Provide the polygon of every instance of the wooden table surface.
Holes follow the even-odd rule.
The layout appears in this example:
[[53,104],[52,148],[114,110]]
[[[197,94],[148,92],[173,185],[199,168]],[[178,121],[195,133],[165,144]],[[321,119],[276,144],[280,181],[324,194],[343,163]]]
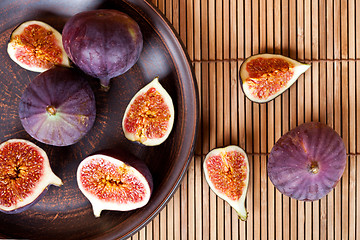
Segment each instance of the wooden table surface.
[[[356,0],[157,0],[151,0],[164,14],[179,34],[191,59],[199,87],[200,105],[200,130],[194,157],[185,178],[173,197],[155,219],[130,239],[279,239],[360,239],[360,80],[360,3]],[[313,202],[302,202],[288,198],[275,189],[267,176],[266,166],[268,154],[276,141],[283,134],[302,123],[311,121],[320,121],[334,128],[343,138],[347,151],[347,164],[343,177],[334,190],[321,200]],[[265,104],[254,103],[246,99],[239,84],[238,70],[244,58],[254,54],[267,52],[282,54],[311,64],[311,68],[288,90],[275,100]],[[251,176],[246,203],[249,217],[246,223],[238,220],[237,213],[211,191],[203,176],[202,165],[204,157],[211,149],[230,144],[239,145],[249,154]]]

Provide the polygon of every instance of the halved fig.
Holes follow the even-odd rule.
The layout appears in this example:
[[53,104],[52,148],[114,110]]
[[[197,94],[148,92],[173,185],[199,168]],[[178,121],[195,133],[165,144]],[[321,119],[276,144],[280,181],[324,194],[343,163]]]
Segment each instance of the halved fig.
[[262,103],[270,101],[278,96],[290,87],[297,80],[299,76],[307,70],[310,66],[309,64],[305,64],[284,56],[275,54],[259,54],[247,58],[242,64],[240,68],[240,80],[243,92],[252,101]]
[[136,93],[128,105],[125,112],[122,123],[122,127],[126,138],[132,141],[136,141],[148,146],[154,146],[163,143],[168,137],[172,129],[174,121],[174,106],[171,97],[159,82],[157,77]]
[[245,206],[245,200],[248,186],[249,176],[249,165],[247,156],[243,149],[235,145],[231,145],[224,148],[218,148],[214,149],[207,154],[204,161],[203,166],[205,177],[210,187],[215,194],[229,203],[238,214],[240,219],[244,221],[247,219],[247,212]]
[[11,59],[25,69],[36,72],[42,72],[56,65],[70,66],[69,60],[64,50],[62,43],[62,36],[58,31],[46,23],[39,21],[27,21],[18,26],[12,33],[8,45],[7,51]]
[[21,139],[11,139],[0,144],[0,211],[7,213],[18,213],[27,209],[41,199],[47,190],[49,185],[61,186],[63,181],[53,173],[50,166],[48,157],[44,150],[29,141]]
[[145,206],[148,202],[152,193],[153,185],[152,175],[144,162],[140,160],[131,154],[122,150],[115,151],[106,151],[89,156],[80,163],[77,172],[77,182],[79,188],[92,205],[94,216],[98,218],[103,210],[130,211]]
[[268,176],[276,188],[285,195],[298,200],[307,201],[314,201],[322,198],[332,190],[340,179],[344,171],[346,163],[346,149],[344,143],[339,135],[331,128],[323,123],[315,122],[309,122],[301,125],[289,131],[278,140],[272,149],[270,153],[267,165]]
[[74,144],[87,134],[90,130],[95,122],[96,112],[95,96],[89,84],[84,75],[74,69],[57,66],[38,75],[34,79],[25,90],[20,100],[19,109],[19,116],[22,124],[27,133],[37,140],[46,144],[57,146],[66,146]]

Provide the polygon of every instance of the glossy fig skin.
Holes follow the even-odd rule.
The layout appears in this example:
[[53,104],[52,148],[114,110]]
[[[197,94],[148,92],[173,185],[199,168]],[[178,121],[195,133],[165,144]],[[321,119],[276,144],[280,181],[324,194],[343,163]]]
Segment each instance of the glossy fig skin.
[[267,166],[268,176],[276,188],[283,194],[295,199],[305,201],[314,201],[320,199],[326,195],[334,188],[341,177],[344,171],[346,163],[346,151],[344,143],[339,135],[333,129],[322,123],[316,122],[305,123],[290,131],[281,137],[276,143],[270,153]]
[[139,25],[134,20],[124,13],[116,10],[104,9],[98,9],[79,13],[70,18],[65,25],[62,34],[64,48],[70,59],[83,71],[89,75],[100,79],[102,86],[106,89],[108,88],[110,79],[120,75],[129,70],[137,61],[140,56],[143,46],[143,37]]
[[19,116],[22,124],[27,133],[37,140],[46,144],[57,146],[67,146],[75,143],[85,136],[87,132],[91,129],[95,121],[96,115],[96,106],[94,93],[84,75],[74,69],[57,66],[46,71],[35,77],[25,90],[20,100],[19,109]]

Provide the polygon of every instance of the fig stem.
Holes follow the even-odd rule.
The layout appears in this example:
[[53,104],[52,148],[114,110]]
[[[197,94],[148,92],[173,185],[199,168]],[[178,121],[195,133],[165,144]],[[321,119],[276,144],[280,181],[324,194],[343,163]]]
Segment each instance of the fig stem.
[[94,204],[92,204],[93,209],[93,213],[96,218],[100,217],[101,213],[103,209],[98,206],[97,206]]
[[104,92],[108,92],[110,88],[109,86],[105,86],[101,84],[101,86],[100,90]]
[[248,213],[245,207],[245,203],[243,200],[239,205],[235,207],[233,205],[233,207],[236,211],[238,215],[238,218],[243,221],[246,221],[248,216]]
[[243,214],[238,213],[238,219],[240,219],[242,221],[246,221],[247,219],[247,212],[246,215],[241,215]]
[[100,90],[104,92],[108,92],[110,88],[109,83],[110,83],[110,79],[106,79],[108,78],[104,79],[100,79],[100,82],[101,86]]

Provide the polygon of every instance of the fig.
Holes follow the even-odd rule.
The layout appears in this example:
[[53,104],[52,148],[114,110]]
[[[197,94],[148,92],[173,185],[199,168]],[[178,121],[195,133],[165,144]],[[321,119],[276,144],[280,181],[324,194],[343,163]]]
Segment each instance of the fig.
[[43,72],[56,65],[70,66],[70,62],[65,52],[63,47],[61,34],[55,29],[46,23],[39,21],[28,21],[19,25],[12,33],[8,44],[7,51],[12,60],[25,69],[36,72]]
[[262,103],[270,101],[278,96],[290,87],[297,80],[299,76],[307,70],[310,66],[309,64],[305,64],[284,56],[275,54],[259,54],[247,58],[242,64],[240,68],[240,80],[243,92],[251,101]]
[[344,143],[339,135],[331,128],[323,123],[315,122],[301,124],[301,125],[291,130],[281,137],[275,144],[271,151],[268,159],[267,168],[268,175],[273,184],[282,194],[298,200],[307,201],[313,201],[321,199],[332,190],[340,179],[344,171],[346,163],[346,151]]
[[223,148],[215,148],[206,155],[203,165],[205,178],[210,187],[215,194],[229,203],[238,214],[240,219],[244,221],[246,220],[248,214],[245,205],[245,201],[249,179],[249,165],[247,156],[243,149],[235,145],[231,145]]
[[19,103],[19,115],[22,125],[28,134],[37,140],[43,143],[56,146],[66,146],[74,144],[82,138],[92,127],[94,123],[96,115],[95,97],[91,88],[84,75],[74,69],[56,66],[36,76],[24,91]]
[[48,157],[45,151],[36,145],[29,141],[21,139],[10,139],[0,144],[0,211],[8,214],[19,213],[27,209],[41,199],[47,191],[49,185],[61,186],[63,181],[53,173],[50,166]]
[[122,127],[126,138],[132,141],[135,141],[147,146],[154,146],[163,143],[168,137],[172,129],[174,121],[174,106],[171,97],[158,81],[158,76],[137,92],[131,100],[125,111],[122,123]]
[[120,75],[126,72],[136,63],[140,56],[143,45],[143,37],[139,26],[136,21],[126,14],[116,10],[104,9],[94,10],[81,12],[71,17],[66,23],[62,32],[63,38],[63,44],[66,52],[73,63],[86,73],[96,78],[99,78],[104,90],[109,90],[110,79]]
[[77,183],[80,190],[92,205],[94,216],[98,218],[103,210],[130,211],[145,206],[148,202],[152,193],[153,185],[152,175],[145,163],[128,152],[120,149],[115,151],[111,150],[103,151],[87,157],[79,164],[77,171]]

